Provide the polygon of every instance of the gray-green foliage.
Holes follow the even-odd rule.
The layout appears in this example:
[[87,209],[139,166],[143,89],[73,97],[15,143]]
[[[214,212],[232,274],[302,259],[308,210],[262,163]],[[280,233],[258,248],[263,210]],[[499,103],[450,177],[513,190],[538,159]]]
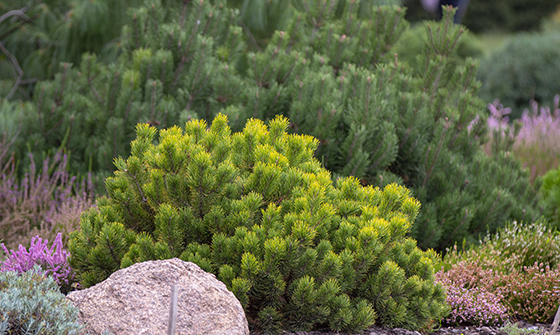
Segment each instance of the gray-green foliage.
[[77,321],[78,309],[70,303],[60,291],[52,276],[45,277],[40,266],[36,265],[33,269],[20,275],[15,272],[0,272],[0,334],[22,335],[49,334],[64,335],[79,334],[83,327]]
[[96,208],[82,214],[81,230],[73,233],[69,242],[70,262],[81,284],[88,287],[104,280],[115,271],[142,261],[177,257],[198,264],[202,269],[214,273],[236,296],[244,307],[251,329],[261,331],[330,329],[335,330],[363,330],[377,322],[384,325],[414,329],[430,329],[446,312],[445,298],[441,285],[434,283],[433,264],[439,256],[433,251],[422,252],[408,235],[421,204],[403,187],[392,183],[383,189],[361,186],[354,177],[341,178],[333,185],[330,175],[313,156],[319,142],[308,135],[287,135],[288,120],[279,116],[266,125],[259,119],[250,119],[242,132],[232,133],[224,115],[218,115],[209,127],[204,121],[192,120],[182,128],[174,127],[161,131],[159,137],[155,128],[141,123],[137,128],[137,139],[132,142],[131,157],[116,159],[118,170],[106,182],[109,197],[99,199]]

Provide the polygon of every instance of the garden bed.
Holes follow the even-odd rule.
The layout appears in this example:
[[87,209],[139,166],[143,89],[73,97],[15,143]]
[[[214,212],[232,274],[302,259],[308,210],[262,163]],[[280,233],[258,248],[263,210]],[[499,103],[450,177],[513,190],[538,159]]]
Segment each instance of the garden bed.
[[[478,327],[468,326],[446,327],[442,327],[432,332],[431,335],[544,335],[551,331],[551,324],[545,324],[539,323],[533,324],[522,321],[520,321],[512,325],[503,327],[491,326],[482,326]],[[393,328],[374,326],[369,328],[361,333],[350,333],[323,331],[315,331],[307,332],[303,331],[295,332],[290,332],[284,331],[280,335],[420,335],[420,332],[399,328]],[[261,333],[251,332],[250,335],[262,335]]]

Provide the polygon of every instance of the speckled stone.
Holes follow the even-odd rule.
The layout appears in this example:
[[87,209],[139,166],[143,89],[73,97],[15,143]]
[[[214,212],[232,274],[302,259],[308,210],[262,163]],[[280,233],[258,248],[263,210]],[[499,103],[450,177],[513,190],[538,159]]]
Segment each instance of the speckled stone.
[[117,335],[166,335],[169,321],[171,285],[176,284],[178,288],[177,320],[176,335],[194,335],[205,334],[226,335],[249,334],[248,324],[242,306],[233,293],[226,289],[225,284],[216,279],[214,275],[206,272],[193,263],[174,258],[166,260],[141,262],[116,272],[104,281],[87,289],[71,292],[66,297],[80,309],[79,319],[86,324],[87,334],[102,334],[105,329]]

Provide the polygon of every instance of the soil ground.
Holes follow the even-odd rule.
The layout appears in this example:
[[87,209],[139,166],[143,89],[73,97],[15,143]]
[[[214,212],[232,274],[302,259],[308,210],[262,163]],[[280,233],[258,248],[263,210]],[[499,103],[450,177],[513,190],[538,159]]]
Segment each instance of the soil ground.
[[[520,332],[515,334],[503,332],[499,327],[481,326],[483,327],[468,327],[464,326],[456,327],[442,327],[426,335],[547,335],[551,330],[551,324],[530,324],[523,321],[515,323],[520,330]],[[314,331],[306,332],[302,331],[296,332],[289,332],[285,331],[280,334],[283,335],[424,335],[419,332],[398,328],[392,328],[373,326],[360,333],[328,332]],[[266,335],[266,334],[250,332],[252,333],[249,335]]]

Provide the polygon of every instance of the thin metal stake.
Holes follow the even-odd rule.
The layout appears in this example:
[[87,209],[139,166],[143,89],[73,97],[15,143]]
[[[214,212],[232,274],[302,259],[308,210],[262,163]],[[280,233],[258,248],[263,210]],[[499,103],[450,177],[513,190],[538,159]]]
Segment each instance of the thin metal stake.
[[551,331],[549,335],[554,335],[556,332],[558,326],[560,322],[560,305],[555,316],[552,327]]
[[172,285],[171,288],[170,310],[170,315],[168,329],[168,335],[174,335],[176,331],[177,307],[178,296],[177,291],[178,291],[177,286],[178,285]]

